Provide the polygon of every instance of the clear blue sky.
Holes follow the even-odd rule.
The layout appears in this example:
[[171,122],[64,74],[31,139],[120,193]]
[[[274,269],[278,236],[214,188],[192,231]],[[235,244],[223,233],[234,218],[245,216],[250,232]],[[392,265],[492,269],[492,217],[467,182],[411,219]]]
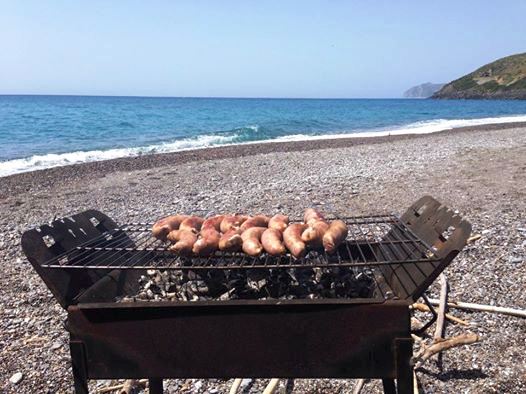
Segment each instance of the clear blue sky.
[[450,81],[498,57],[526,51],[526,1],[252,1],[0,1],[0,94],[69,94],[179,96],[292,97],[399,97],[404,90],[418,83]]

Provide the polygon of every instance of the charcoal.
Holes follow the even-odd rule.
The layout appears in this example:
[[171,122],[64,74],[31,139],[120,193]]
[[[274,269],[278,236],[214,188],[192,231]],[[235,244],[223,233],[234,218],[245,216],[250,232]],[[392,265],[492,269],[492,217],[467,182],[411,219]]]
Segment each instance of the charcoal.
[[235,270],[167,271],[150,270],[138,280],[140,288],[137,294],[121,298],[121,302],[157,300],[191,301],[249,299],[309,299],[332,298],[366,298],[372,296],[375,289],[373,272],[366,270],[356,272],[349,268],[327,267],[307,267],[292,269],[259,269]]

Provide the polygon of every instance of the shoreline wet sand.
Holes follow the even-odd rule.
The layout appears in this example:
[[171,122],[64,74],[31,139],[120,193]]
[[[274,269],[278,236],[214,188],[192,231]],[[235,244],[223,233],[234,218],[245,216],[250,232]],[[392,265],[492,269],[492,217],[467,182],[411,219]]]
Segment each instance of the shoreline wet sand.
[[[526,128],[526,123],[471,127],[430,134],[344,140],[340,139],[233,146],[88,163],[14,175],[0,179],[0,268],[3,273],[0,278],[0,392],[71,392],[72,381],[67,335],[62,324],[66,315],[20,251],[21,233],[28,228],[90,208],[101,210],[119,223],[152,221],[163,215],[176,212],[193,212],[204,215],[215,212],[282,213],[297,217],[309,205],[330,213],[354,215],[387,211],[401,213],[422,195],[429,194],[462,214],[473,226],[473,232],[482,237],[466,248],[445,271],[451,288],[449,299],[526,309]],[[471,331],[482,337],[480,343],[451,350],[444,354],[441,366],[434,360],[428,361],[418,375],[425,389],[432,392],[520,393],[526,390],[525,320],[516,317],[451,310],[451,314],[471,322],[469,328],[448,324],[445,336]],[[166,392],[228,392],[231,380],[180,380],[166,381]],[[349,392],[354,384],[351,380],[298,380],[294,382],[294,393]],[[267,380],[251,381],[244,392],[261,392]],[[367,392],[378,392],[381,384],[376,381],[366,384]],[[8,381],[15,372],[24,374],[17,386]],[[104,381],[92,381],[91,390],[112,384]],[[437,284],[431,288],[430,295],[437,297]]]

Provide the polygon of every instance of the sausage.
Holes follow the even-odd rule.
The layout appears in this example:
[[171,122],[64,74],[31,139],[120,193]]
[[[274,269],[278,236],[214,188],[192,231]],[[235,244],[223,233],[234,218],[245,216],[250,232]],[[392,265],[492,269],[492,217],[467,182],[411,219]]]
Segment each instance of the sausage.
[[231,229],[224,233],[221,237],[219,241],[219,249],[222,251],[231,252],[235,252],[240,251],[242,246],[243,242],[241,235],[239,234],[240,230],[235,228],[231,228]]
[[263,247],[260,240],[263,233],[267,228],[265,227],[251,227],[243,232],[241,235],[243,241],[242,248],[243,252],[251,256],[257,256],[261,254],[263,250]]
[[283,233],[283,238],[285,245],[290,252],[295,258],[299,258],[304,256],[306,252],[306,246],[301,237],[302,232],[306,229],[306,224],[296,223],[288,226]]
[[194,245],[197,240],[197,235],[195,231],[189,230],[183,230],[179,229],[170,232],[167,237],[170,241],[174,243],[169,249],[171,251],[183,255],[190,255],[192,251]]
[[202,228],[200,232],[200,236],[198,240],[194,243],[192,251],[195,255],[200,256],[208,256],[212,254],[218,250],[220,238],[220,234],[215,228],[211,226],[207,226]]
[[272,228],[278,230],[282,232],[285,230],[288,225],[289,221],[289,217],[285,215],[277,214],[270,218],[270,219],[268,223],[268,228]]
[[347,237],[348,231],[347,225],[341,220],[335,220],[331,222],[329,227],[325,233],[323,237],[323,244],[324,248],[327,253],[334,253],[338,247],[345,239]]
[[303,232],[301,236],[302,241],[303,241],[308,245],[315,247],[321,247],[322,243],[323,237],[330,225],[326,222],[321,220],[317,220],[313,221],[311,218],[310,224],[307,227]]
[[225,217],[225,215],[216,215],[209,218],[205,219],[203,223],[202,224],[201,229],[209,228],[209,227],[213,228],[217,231],[220,231],[220,225],[223,220]]
[[246,230],[252,227],[267,227],[270,219],[268,216],[262,215],[257,215],[250,218],[243,222],[240,228],[242,233]]
[[179,229],[180,223],[188,217],[185,215],[172,215],[159,220],[153,225],[152,230],[152,235],[156,238],[163,240],[165,240],[169,232]]
[[286,253],[286,249],[283,243],[283,237],[282,232],[274,228],[268,228],[262,233],[261,238],[261,243],[265,251],[271,255],[276,256],[282,255]]
[[324,221],[325,219],[324,215],[322,214],[318,211],[312,208],[307,208],[304,213],[304,223],[308,225],[315,221],[321,220]]
[[225,216],[220,225],[220,230],[223,234],[224,233],[228,232],[231,228],[239,228],[243,222],[247,220],[249,216],[241,215],[225,215]]
[[194,229],[198,231],[200,230],[204,220],[203,218],[196,216],[189,216],[184,220],[182,221],[179,227],[179,229],[184,230],[192,230]]

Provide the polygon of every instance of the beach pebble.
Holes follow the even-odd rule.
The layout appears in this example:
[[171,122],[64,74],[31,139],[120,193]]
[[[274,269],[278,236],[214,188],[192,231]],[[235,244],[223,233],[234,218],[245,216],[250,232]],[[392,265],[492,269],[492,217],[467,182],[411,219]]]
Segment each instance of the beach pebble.
[[23,373],[19,372],[17,372],[10,377],[9,381],[13,384],[18,384],[23,378]]

